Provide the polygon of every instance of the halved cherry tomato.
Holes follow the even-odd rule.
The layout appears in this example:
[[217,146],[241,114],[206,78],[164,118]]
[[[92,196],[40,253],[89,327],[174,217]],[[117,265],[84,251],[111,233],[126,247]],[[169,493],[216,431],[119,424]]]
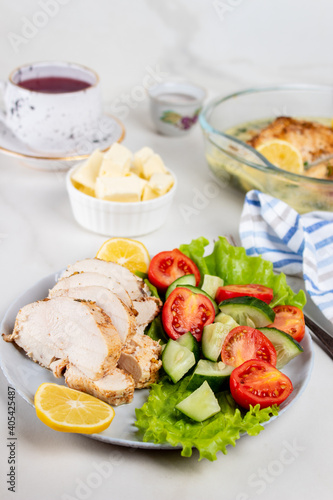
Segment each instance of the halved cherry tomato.
[[268,304],[272,301],[273,297],[273,290],[270,288],[262,285],[256,284],[247,284],[245,285],[228,285],[221,287],[219,287],[216,293],[216,299],[217,303],[230,299],[237,297],[246,296],[251,296],[260,299]]
[[276,366],[277,357],[275,348],[268,338],[260,331],[247,326],[238,326],[230,331],[226,337],[222,347],[221,358],[224,363],[235,367],[239,366],[249,359],[259,359],[267,362],[274,366]]
[[295,306],[285,305],[279,305],[274,307],[275,317],[274,322],[267,326],[271,328],[276,328],[285,332],[291,336],[297,341],[299,342],[303,339],[305,332],[305,322],[303,313],[300,309]]
[[191,259],[177,249],[161,252],[153,257],[149,265],[148,276],[149,281],[161,292],[165,292],[170,284],[178,278],[187,274],[194,274],[196,279],[196,286],[198,286],[200,282],[200,271]]
[[293,390],[292,382],[286,375],[282,373],[273,366],[266,362],[261,360],[249,360],[233,370],[230,377],[230,390],[233,397],[237,403],[245,409],[249,409],[250,405],[254,406],[259,403],[261,408],[265,408],[274,404],[280,405],[291,393]]
[[164,305],[162,311],[162,321],[164,329],[170,338],[176,339],[187,332],[190,331],[195,338],[199,341],[201,340],[203,328],[214,321],[215,317],[215,309],[210,299],[202,294],[195,294],[188,289],[183,287],[177,287],[169,296]]

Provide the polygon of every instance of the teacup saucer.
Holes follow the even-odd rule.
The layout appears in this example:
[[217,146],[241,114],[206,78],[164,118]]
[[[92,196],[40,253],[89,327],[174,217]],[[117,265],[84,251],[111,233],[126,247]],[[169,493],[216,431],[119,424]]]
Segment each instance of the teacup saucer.
[[125,133],[125,127],[118,119],[110,115],[104,114],[100,119],[97,127],[92,130],[88,136],[75,138],[70,145],[66,144],[66,150],[50,154],[44,152],[33,150],[16,137],[4,123],[0,122],[0,153],[11,155],[19,158],[24,165],[40,170],[67,170],[77,162],[87,158],[95,149],[106,150],[115,142],[120,142],[124,139]]

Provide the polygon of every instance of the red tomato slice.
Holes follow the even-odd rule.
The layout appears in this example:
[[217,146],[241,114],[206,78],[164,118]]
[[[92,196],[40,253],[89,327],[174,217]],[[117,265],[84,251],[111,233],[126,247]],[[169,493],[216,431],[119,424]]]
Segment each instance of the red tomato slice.
[[254,406],[259,403],[261,408],[265,408],[274,404],[280,405],[291,393],[293,390],[292,382],[286,375],[282,373],[273,366],[266,362],[261,360],[249,360],[233,370],[230,377],[230,390],[233,397],[238,404],[244,408],[249,409],[250,405]]
[[211,301],[205,296],[201,294],[195,294],[188,289],[183,287],[177,287],[169,296],[164,305],[162,311],[162,321],[164,329],[170,338],[175,339],[189,331],[199,342],[201,339],[203,328],[214,321],[215,317],[215,310]]
[[268,338],[260,331],[247,326],[238,326],[229,332],[223,344],[221,354],[221,358],[224,363],[231,366],[238,367],[246,361],[252,359],[259,359],[267,362],[274,366],[276,366],[277,357],[275,348]]
[[268,304],[272,301],[273,297],[273,290],[270,288],[262,285],[256,284],[249,284],[245,285],[228,285],[218,288],[216,295],[217,304],[225,300],[243,296],[251,296],[260,299]]
[[165,292],[170,284],[178,278],[187,274],[194,274],[196,279],[196,286],[198,286],[200,282],[200,271],[192,260],[177,249],[161,252],[153,257],[149,265],[148,276],[149,281],[160,291]]
[[299,342],[303,339],[305,332],[305,322],[303,313],[300,309],[295,306],[285,305],[280,305],[273,308],[275,314],[275,318],[273,323],[267,326],[270,327],[276,328],[285,332],[291,336],[297,341]]

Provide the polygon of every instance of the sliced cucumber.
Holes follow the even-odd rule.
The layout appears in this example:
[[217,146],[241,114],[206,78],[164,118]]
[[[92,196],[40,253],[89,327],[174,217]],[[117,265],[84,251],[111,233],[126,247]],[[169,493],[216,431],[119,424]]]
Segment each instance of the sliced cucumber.
[[[226,323],[218,322],[205,326],[203,330],[202,339],[202,351],[205,358],[212,361],[217,361],[221,355],[221,351],[223,343],[225,339],[228,334],[237,324],[229,315],[223,315],[228,319],[224,322]],[[230,321],[227,320],[230,318]]]
[[200,347],[198,342],[191,333],[192,332],[188,332],[178,337],[177,341],[180,345],[185,347],[190,350],[194,354],[196,362],[200,359]]
[[264,327],[274,322],[275,314],[272,308],[262,301],[253,297],[245,296],[243,297],[239,297],[223,301],[219,305],[220,311],[231,316],[239,325],[248,326],[258,328]]
[[201,422],[214,415],[218,413],[221,409],[219,405],[218,401],[206,380],[199,388],[195,390],[192,394],[176,405],[177,409],[190,418],[198,422]]
[[194,371],[187,388],[192,391],[196,389],[201,386],[204,381],[206,380],[211,388],[214,392],[218,392],[222,390],[224,384],[229,377],[233,369],[233,367],[222,362],[215,363],[215,362],[204,360],[200,360],[197,365]]
[[195,356],[191,351],[174,340],[170,339],[164,349],[162,355],[162,364],[165,371],[174,383],[178,382],[195,364]]
[[205,274],[201,288],[204,291],[213,298],[215,299],[216,293],[218,288],[224,285],[224,281],[222,278],[215,276]]
[[288,334],[282,331],[275,328],[260,328],[260,330],[272,343],[276,350],[277,357],[277,361],[276,368],[280,369],[284,366],[303,351],[303,349],[299,343]]
[[194,286],[183,284],[185,285],[178,285],[190,290],[193,293],[197,294],[201,294],[205,296],[211,301],[213,305],[215,310],[215,314],[219,313],[219,309],[214,299],[207,293],[201,289]]
[[182,276],[177,279],[172,283],[171,283],[166,292],[165,296],[166,300],[168,297],[174,289],[178,286],[190,285],[195,286],[196,284],[196,280],[194,274],[189,274]]
[[214,323],[221,323],[231,328],[230,329],[230,330],[240,325],[230,316],[222,312],[220,312],[215,318]]

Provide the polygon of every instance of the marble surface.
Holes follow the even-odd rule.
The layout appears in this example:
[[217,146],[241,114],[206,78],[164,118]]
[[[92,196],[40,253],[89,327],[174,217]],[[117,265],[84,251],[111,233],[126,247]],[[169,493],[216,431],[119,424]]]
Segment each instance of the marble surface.
[[[211,240],[222,234],[237,234],[244,195],[229,188],[217,188],[205,163],[201,133],[198,127],[185,138],[168,138],[156,134],[150,120],[144,86],[159,78],[184,77],[205,87],[210,95],[224,94],[254,85],[285,82],[332,83],[332,61],[330,52],[333,3],[324,0],[264,1],[227,0],[223,1],[185,0],[158,2],[152,0],[124,1],[53,0],[34,2],[19,1],[0,4],[0,79],[5,79],[10,70],[23,63],[46,59],[75,61],[92,67],[101,75],[105,110],[113,113],[124,121],[127,132],[124,144],[135,150],[147,144],[158,152],[178,177],[179,187],[168,221],[160,230],[141,238],[152,254],[202,235]],[[331,465],[333,400],[328,395],[332,373],[332,360],[314,343],[315,359],[311,380],[305,392],[296,404],[258,436],[242,438],[227,456],[220,455],[215,463],[198,462],[196,452],[191,459],[180,458],[179,452],[142,451],[111,446],[76,435],[59,434],[49,429],[38,420],[34,409],[16,395],[17,464],[16,493],[8,492],[7,403],[7,382],[0,371],[0,497],[5,500],[12,498],[20,500],[119,499],[182,498],[186,499],[225,498],[235,500],[296,498],[329,500],[332,488]],[[86,256],[93,256],[105,238],[81,229],[73,219],[64,184],[65,174],[57,169],[46,172],[31,169],[23,162],[9,156],[0,155],[0,197],[1,317],[16,297],[40,278]],[[328,326],[312,304],[306,308],[323,326]],[[186,215],[189,207],[194,210],[191,216]]]

